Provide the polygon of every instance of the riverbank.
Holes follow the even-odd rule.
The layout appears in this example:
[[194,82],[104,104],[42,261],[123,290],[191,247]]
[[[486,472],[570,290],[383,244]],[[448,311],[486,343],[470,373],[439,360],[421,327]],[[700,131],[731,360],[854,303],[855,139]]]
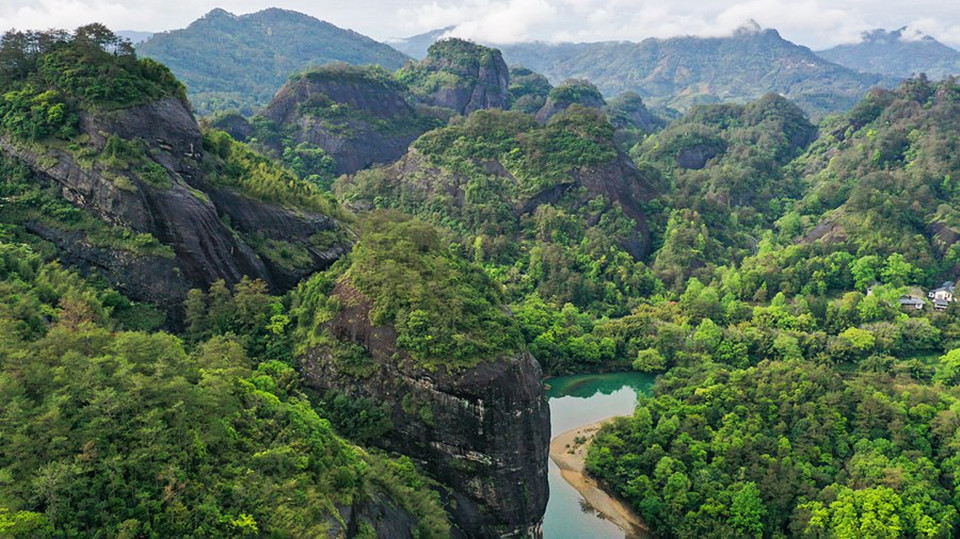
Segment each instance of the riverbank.
[[581,426],[562,433],[553,438],[550,445],[550,457],[557,465],[565,481],[575,488],[591,507],[622,529],[628,538],[641,538],[652,537],[644,522],[625,504],[601,489],[597,481],[587,476],[584,471],[586,454],[595,434],[602,425],[615,419],[611,417],[594,423]]

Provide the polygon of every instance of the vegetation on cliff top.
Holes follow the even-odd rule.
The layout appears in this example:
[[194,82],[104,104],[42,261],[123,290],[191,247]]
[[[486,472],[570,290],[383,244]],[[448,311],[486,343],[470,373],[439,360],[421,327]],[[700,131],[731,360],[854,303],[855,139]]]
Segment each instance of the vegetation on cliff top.
[[[337,306],[325,305],[324,295],[330,293],[333,282],[347,282],[371,302],[369,315],[371,324],[393,326],[397,333],[397,347],[416,361],[429,367],[455,369],[485,360],[491,360],[522,350],[523,343],[516,321],[504,311],[501,288],[479,267],[458,256],[445,243],[434,227],[423,222],[384,213],[368,216],[360,239],[349,256],[328,272],[301,285],[298,298],[301,327],[300,341],[330,344],[324,325],[336,314]],[[342,302],[357,300],[332,296]]]
[[138,59],[131,45],[100,24],[91,24],[77,29],[74,33],[58,30],[39,32],[8,31],[0,39],[0,124],[7,132],[23,139],[38,140],[50,137],[68,139],[76,135],[79,110],[120,108],[169,96],[185,99],[185,89],[165,66],[148,59]]
[[[670,175],[678,188],[669,204],[679,207],[670,217],[655,269],[681,293],[677,304],[653,303],[620,320],[601,325],[633,345],[636,369],[667,372],[633,417],[602,431],[589,456],[590,470],[614,486],[662,534],[679,536],[792,535],[950,536],[957,526],[956,474],[957,349],[960,343],[957,303],[942,311],[903,309],[902,296],[925,297],[917,285],[931,288],[956,272],[956,234],[949,207],[956,203],[952,177],[958,165],[956,113],[960,92],[954,80],[935,84],[919,77],[892,91],[875,91],[848,114],[822,122],[820,136],[799,158],[791,134],[809,130],[778,105],[759,116],[775,123],[758,132],[727,107],[702,108],[637,149]],[[701,137],[679,147],[710,145],[717,151],[694,171],[676,162],[682,151],[671,143],[691,133]],[[754,185],[740,196],[715,181],[734,179],[743,164],[752,166]],[[760,238],[755,247],[732,253],[738,230]],[[734,208],[735,221],[701,217],[719,200],[712,217]],[[674,272],[667,260],[693,270],[694,279]],[[750,152],[733,148],[744,141],[752,141]],[[776,231],[762,231],[770,219]]]

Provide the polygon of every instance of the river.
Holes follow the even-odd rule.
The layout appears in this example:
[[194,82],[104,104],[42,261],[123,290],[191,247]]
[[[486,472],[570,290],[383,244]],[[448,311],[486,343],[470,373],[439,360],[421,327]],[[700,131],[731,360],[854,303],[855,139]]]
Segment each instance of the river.
[[[632,415],[638,394],[648,394],[654,380],[654,376],[637,373],[612,373],[608,374],[580,375],[551,378],[546,382],[549,387],[546,393],[550,404],[552,437],[578,427],[595,423],[610,416]],[[544,517],[543,530],[545,539],[615,538],[622,539],[627,535],[616,525],[601,516],[587,504],[581,495],[561,476],[560,470],[551,458],[549,465],[549,480],[550,496]]]

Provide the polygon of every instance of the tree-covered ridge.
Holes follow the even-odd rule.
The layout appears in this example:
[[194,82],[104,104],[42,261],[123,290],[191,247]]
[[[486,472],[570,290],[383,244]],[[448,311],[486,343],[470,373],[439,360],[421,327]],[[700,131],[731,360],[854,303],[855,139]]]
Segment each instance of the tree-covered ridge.
[[481,69],[495,68],[498,61],[502,64],[502,58],[499,50],[487,47],[465,40],[454,38],[439,40],[430,46],[426,57],[422,62],[410,62],[397,72],[398,79],[409,86],[414,95],[425,98],[442,89],[448,89],[479,82],[475,78]]
[[642,399],[633,417],[619,421],[601,433],[588,459],[588,469],[609,481],[661,535],[673,537],[789,536],[806,537],[944,537],[952,535],[958,519],[954,490],[956,486],[957,402],[955,388],[880,371],[843,376],[827,366],[798,361],[773,361],[743,370],[705,367],[672,371],[657,384],[655,397]]
[[819,56],[841,65],[864,72],[880,73],[891,76],[906,78],[916,76],[923,73],[935,80],[960,74],[960,51],[941,43],[929,35],[915,35],[905,27],[891,31],[877,29],[861,33],[861,42],[838,45],[830,49],[816,52]]
[[574,106],[558,115],[547,126],[540,126],[527,114],[491,110],[480,111],[447,128],[429,132],[413,144],[415,151],[394,167],[366,172],[339,181],[334,188],[345,204],[399,209],[451,230],[467,256],[480,263],[506,285],[512,302],[538,291],[543,299],[561,306],[567,302],[601,312],[626,314],[633,301],[656,288],[648,269],[636,260],[646,247],[641,205],[655,188],[618,153],[613,140],[613,129],[600,111]]
[[[771,94],[745,105],[726,104],[697,107],[659,133],[646,138],[630,151],[639,162],[655,166],[672,187],[661,199],[662,206],[673,209],[668,215],[661,250],[656,256],[655,265],[661,277],[670,284],[680,283],[693,272],[723,260],[730,262],[740,260],[754,249],[757,241],[782,213],[783,206],[802,196],[802,180],[784,174],[783,166],[799,155],[815,138],[817,131],[797,106],[782,97]],[[689,245],[694,238],[700,245]]]
[[379,65],[391,70],[401,67],[408,58],[401,53],[372,39],[303,14],[275,8],[237,17],[220,9],[215,9],[185,29],[156,34],[136,47],[140,53],[168,65],[187,86],[198,113],[207,114],[236,108],[250,115],[256,108],[267,104],[292,73],[311,67],[340,61],[358,65]]
[[50,137],[69,139],[78,133],[78,114],[81,110],[121,108],[170,96],[184,98],[186,91],[165,66],[148,59],[138,59],[129,42],[119,38],[103,25],[92,24],[78,28],[74,33],[58,30],[39,32],[8,31],[0,40],[0,125],[6,131],[23,139],[38,140]]
[[[395,327],[397,347],[417,362],[433,368],[443,367],[451,370],[521,351],[523,344],[516,321],[504,311],[501,288],[480,267],[465,260],[447,246],[435,228],[423,222],[388,214],[376,214],[368,218],[361,239],[347,257],[332,270],[301,285],[298,297],[302,342],[331,345],[331,336],[325,325],[341,308],[323,299],[334,283],[345,283],[360,293],[364,301],[369,301],[369,320],[373,325]],[[347,303],[359,301],[345,293],[331,298]]]
[[959,262],[950,251],[958,225],[951,209],[958,201],[954,178],[960,163],[956,117],[960,109],[960,86],[953,80],[932,83],[922,77],[908,81],[895,90],[874,92],[846,116],[821,127],[824,134],[800,164],[810,186],[797,211],[806,239],[833,249],[844,249],[861,254],[901,254],[931,273],[951,268]]
[[365,451],[340,439],[298,388],[298,374],[284,362],[252,356],[259,340],[245,338],[256,333],[275,341],[284,340],[283,306],[252,281],[232,294],[224,288],[206,313],[195,314],[192,322],[213,332],[196,332],[190,343],[154,329],[130,330],[140,307],[113,291],[95,287],[56,264],[48,264],[26,246],[0,242],[0,328],[0,379],[4,440],[0,452],[0,535],[34,537],[107,533],[113,535],[324,535],[347,527],[339,508],[361,505],[368,496],[383,493],[420,520],[420,534],[443,537],[449,531],[436,496],[419,490],[425,482],[407,461],[395,461]]
[[611,96],[634,90],[653,104],[686,111],[696,105],[723,102],[743,102],[759,98],[770,92],[782,93],[816,118],[846,110],[857,102],[866,91],[878,84],[894,85],[897,81],[879,75],[862,73],[827,61],[806,48],[783,39],[776,30],[746,25],[731,36],[718,38],[686,36],[663,39],[649,38],[639,42],[617,41],[590,43],[519,43],[501,46],[507,62],[526,66],[545,75],[553,82],[571,78],[584,78],[596,84],[604,95]]

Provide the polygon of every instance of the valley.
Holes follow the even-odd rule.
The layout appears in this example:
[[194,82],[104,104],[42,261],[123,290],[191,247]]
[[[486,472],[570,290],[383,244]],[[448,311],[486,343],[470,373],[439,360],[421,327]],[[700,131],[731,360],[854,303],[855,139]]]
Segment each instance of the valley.
[[[946,46],[877,30],[859,46],[816,54],[752,23],[725,37],[680,37],[636,42],[483,44],[435,33],[402,42],[406,52],[300,13],[277,9],[239,16],[218,8],[181,30],[139,35],[136,46],[98,22],[72,30],[8,31],[0,44],[0,536],[461,537],[950,537],[959,530],[960,306],[953,293],[960,271],[960,91]],[[875,57],[922,59],[914,45],[930,52],[930,62],[874,72]]]

